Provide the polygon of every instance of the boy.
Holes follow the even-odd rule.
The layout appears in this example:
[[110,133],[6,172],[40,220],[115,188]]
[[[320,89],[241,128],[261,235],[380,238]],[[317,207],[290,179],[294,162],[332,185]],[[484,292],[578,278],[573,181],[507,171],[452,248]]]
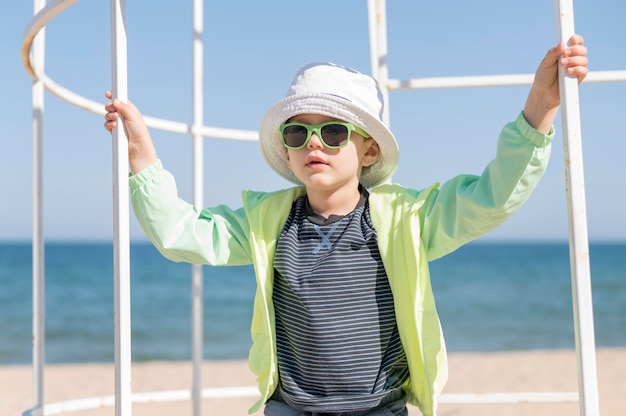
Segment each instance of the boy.
[[461,175],[443,184],[419,191],[385,183],[397,168],[399,155],[396,140],[381,118],[383,104],[376,80],[350,69],[327,63],[307,65],[296,74],[286,97],[269,110],[260,125],[259,136],[262,153],[269,165],[281,176],[300,186],[272,193],[243,192],[243,208],[235,210],[222,206],[196,212],[192,206],[178,198],[174,178],[162,167],[138,109],[115,100],[106,105],[105,127],[108,131],[118,126],[119,115],[123,116],[129,142],[131,200],[137,218],[154,245],[170,260],[213,265],[254,264],[257,284],[251,333],[253,342],[248,362],[257,376],[261,397],[250,412],[265,406],[265,415],[407,415],[406,401],[419,407],[424,415],[436,415],[437,400],[447,377],[445,346],[430,284],[428,262],[452,251],[498,226],[528,198],[544,171],[549,157],[552,127],[559,103],[557,68],[559,63],[581,82],[587,74],[586,49],[580,36],[574,35],[567,49],[562,44],[550,49],[537,70],[524,110],[500,135],[497,155],[480,176]]

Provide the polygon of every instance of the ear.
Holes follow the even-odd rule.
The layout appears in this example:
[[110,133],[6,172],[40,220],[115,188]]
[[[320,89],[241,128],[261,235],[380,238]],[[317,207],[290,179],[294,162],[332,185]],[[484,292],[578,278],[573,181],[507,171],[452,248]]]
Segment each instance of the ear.
[[373,165],[378,159],[380,154],[380,150],[378,145],[376,141],[372,138],[368,138],[366,144],[366,150],[363,157],[362,164],[363,167],[367,167]]
[[285,157],[286,163],[288,168],[293,171],[290,164],[290,155],[288,150],[286,148],[285,151]]

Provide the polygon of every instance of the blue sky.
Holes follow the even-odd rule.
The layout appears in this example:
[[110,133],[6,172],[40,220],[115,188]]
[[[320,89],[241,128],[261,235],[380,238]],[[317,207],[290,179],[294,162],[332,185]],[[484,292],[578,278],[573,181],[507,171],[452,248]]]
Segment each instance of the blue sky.
[[[266,110],[283,96],[296,69],[311,61],[332,61],[370,73],[366,1],[322,0],[312,2],[235,0],[205,3],[205,124],[214,126],[255,130]],[[549,47],[556,43],[554,2],[543,0],[477,0],[472,2],[444,0],[435,2],[389,1],[387,7],[390,78],[532,73]],[[522,110],[529,86],[479,89],[392,91],[390,96],[391,126],[400,144],[401,162],[394,181],[416,189],[464,173],[479,173],[492,157],[499,129]],[[44,133],[44,235],[49,240],[108,240],[112,238],[111,136],[104,130],[102,117],[74,107],[46,93]],[[191,1],[169,2],[139,0],[127,2],[129,96],[147,115],[190,123],[191,119]],[[22,38],[33,13],[30,1],[7,2],[1,15],[0,62],[3,98],[0,102],[2,202],[0,206],[0,240],[30,240],[32,233],[32,171],[31,80],[22,66],[20,54]],[[626,196],[623,185],[626,174],[626,133],[622,125],[626,114],[626,83],[585,83],[580,90],[581,114],[589,237],[593,240],[626,240]],[[46,72],[54,81],[88,98],[104,102],[103,92],[110,87],[110,44],[109,1],[82,0],[46,26]],[[239,196],[243,189],[272,190],[289,186],[265,165],[256,143],[207,139],[205,143],[205,205],[240,205]],[[483,239],[498,240],[566,240],[568,231],[560,119],[556,120],[557,134],[551,163],[535,194],[512,219]],[[580,0],[574,2],[575,28],[586,38],[592,70],[626,70],[626,52],[622,30],[626,15],[626,2],[619,0]],[[181,197],[191,200],[191,138],[155,131],[153,135],[160,157],[178,179]],[[145,239],[131,215],[131,239]]]

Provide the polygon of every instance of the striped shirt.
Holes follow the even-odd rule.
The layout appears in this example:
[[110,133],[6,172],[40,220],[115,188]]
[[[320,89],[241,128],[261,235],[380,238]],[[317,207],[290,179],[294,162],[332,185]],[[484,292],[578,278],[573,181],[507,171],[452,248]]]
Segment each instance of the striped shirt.
[[291,407],[302,410],[319,412],[357,410],[375,407],[386,394],[402,385],[409,378],[406,357],[401,345],[395,318],[393,298],[377,245],[376,232],[371,224],[367,202],[367,191],[363,190],[361,201],[353,212],[345,216],[333,216],[326,219],[312,212],[305,195],[296,200],[280,236],[274,261],[275,273],[273,298],[276,316],[277,348],[282,397]]

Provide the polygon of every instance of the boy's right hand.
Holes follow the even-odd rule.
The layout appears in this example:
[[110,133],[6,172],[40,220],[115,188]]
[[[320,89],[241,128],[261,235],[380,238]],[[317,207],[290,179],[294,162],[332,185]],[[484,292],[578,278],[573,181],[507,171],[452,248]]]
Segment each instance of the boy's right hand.
[[[131,102],[125,103],[117,99],[113,99],[105,105],[106,114],[104,126],[109,133],[115,128],[119,127],[119,123],[122,122],[128,139],[128,151],[130,168],[132,173],[135,174],[157,161],[157,155],[147,127],[143,118],[140,112]],[[111,91],[107,91],[105,95],[107,99],[111,99],[112,95]]]

